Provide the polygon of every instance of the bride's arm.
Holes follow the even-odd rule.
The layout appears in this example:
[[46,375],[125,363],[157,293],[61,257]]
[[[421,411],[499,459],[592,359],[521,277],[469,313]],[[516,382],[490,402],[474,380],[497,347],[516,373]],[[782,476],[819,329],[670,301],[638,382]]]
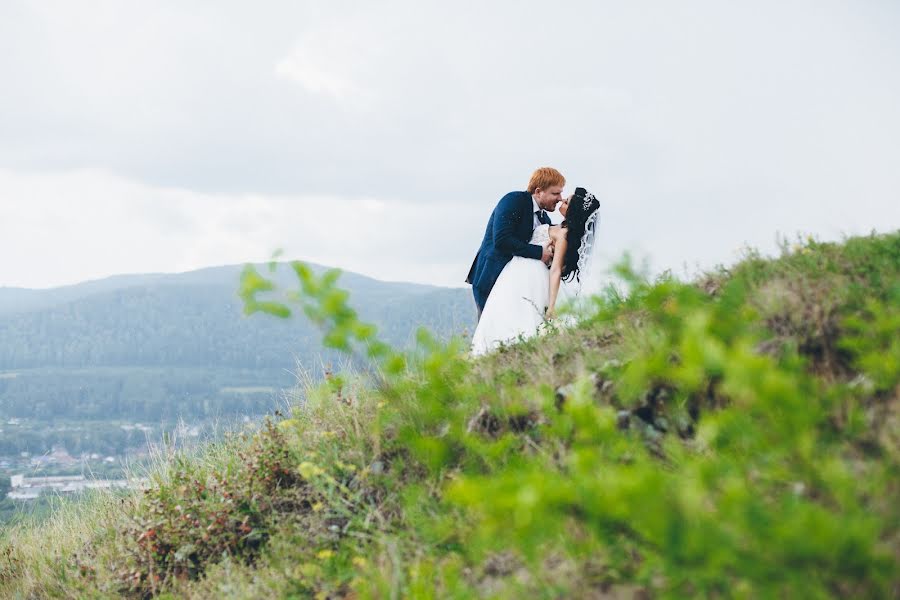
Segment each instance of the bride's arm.
[[547,315],[549,317],[553,317],[555,313],[555,307],[560,285],[567,244],[566,234],[567,229],[560,228],[554,237],[554,251],[553,260],[550,269],[550,277],[549,300]]

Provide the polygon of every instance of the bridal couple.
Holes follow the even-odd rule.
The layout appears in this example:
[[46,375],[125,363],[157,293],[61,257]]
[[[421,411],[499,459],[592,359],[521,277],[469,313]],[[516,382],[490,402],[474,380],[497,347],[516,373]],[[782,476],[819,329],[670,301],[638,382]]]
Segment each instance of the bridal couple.
[[[466,281],[471,284],[479,318],[472,344],[472,355],[483,355],[503,343],[534,335],[544,321],[553,318],[562,280],[578,282],[592,261],[592,249],[599,205],[598,200],[583,188],[576,188],[574,194],[563,198],[565,179],[557,169],[546,167],[534,171],[525,191],[511,192],[502,197],[489,218],[482,243]],[[558,209],[564,220],[558,225],[552,224],[548,214]]]

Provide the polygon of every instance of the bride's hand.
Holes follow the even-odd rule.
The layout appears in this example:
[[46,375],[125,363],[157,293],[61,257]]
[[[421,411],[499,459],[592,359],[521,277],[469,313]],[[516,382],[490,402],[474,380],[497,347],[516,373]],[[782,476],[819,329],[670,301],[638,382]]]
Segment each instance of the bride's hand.
[[544,246],[541,261],[545,264],[549,266],[551,264],[554,252],[554,247],[552,243],[546,243]]

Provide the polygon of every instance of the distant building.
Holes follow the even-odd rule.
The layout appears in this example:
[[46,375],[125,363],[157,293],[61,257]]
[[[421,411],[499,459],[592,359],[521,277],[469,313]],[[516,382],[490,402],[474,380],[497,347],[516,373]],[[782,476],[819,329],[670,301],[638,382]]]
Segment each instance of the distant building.
[[76,458],[72,457],[64,447],[54,445],[49,456],[55,464],[73,464],[79,461]]
[[10,499],[19,500],[33,500],[46,493],[69,494],[91,489],[134,489],[146,486],[148,479],[114,480],[108,480],[86,479],[83,475],[68,476],[26,477],[22,475],[11,475],[10,480],[11,490],[7,495]]

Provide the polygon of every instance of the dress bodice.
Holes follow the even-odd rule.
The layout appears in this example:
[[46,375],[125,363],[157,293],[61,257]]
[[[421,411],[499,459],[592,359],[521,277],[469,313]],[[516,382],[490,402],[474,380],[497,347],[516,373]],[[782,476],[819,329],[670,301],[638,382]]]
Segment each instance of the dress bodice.
[[531,239],[529,243],[536,245],[542,245],[546,243],[550,240],[549,231],[550,225],[546,224],[541,224],[534,230]]

